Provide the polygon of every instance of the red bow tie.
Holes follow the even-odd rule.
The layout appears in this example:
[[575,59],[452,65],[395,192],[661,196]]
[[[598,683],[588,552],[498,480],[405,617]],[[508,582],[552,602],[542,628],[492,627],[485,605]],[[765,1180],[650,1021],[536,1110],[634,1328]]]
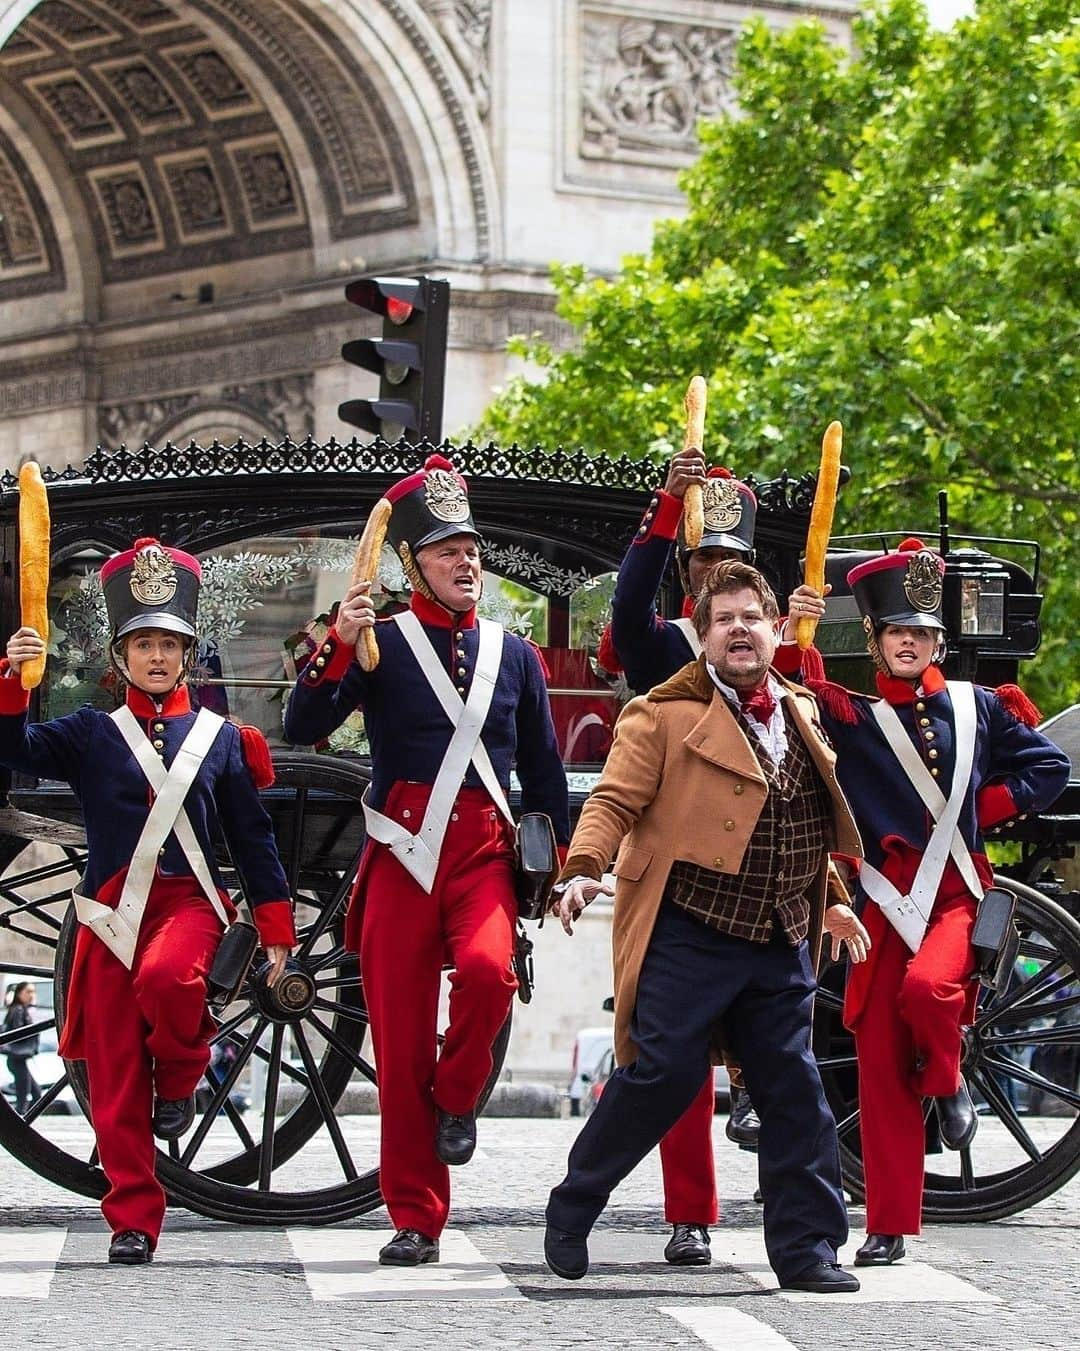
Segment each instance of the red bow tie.
[[776,707],[776,701],[766,684],[762,684],[750,691],[744,692],[738,692],[741,711],[747,716],[755,719],[762,724],[768,724]]

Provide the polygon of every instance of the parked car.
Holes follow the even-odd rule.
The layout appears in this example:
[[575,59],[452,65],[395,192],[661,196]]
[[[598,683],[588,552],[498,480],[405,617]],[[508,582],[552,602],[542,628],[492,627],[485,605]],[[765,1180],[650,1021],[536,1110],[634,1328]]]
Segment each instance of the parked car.
[[[30,1061],[30,1071],[44,1094],[66,1075],[66,1063],[57,1053],[57,1041],[55,1029],[49,1026],[39,1033],[39,1051]],[[72,1115],[79,1113],[80,1107],[71,1086],[67,1083],[46,1110],[51,1113]],[[14,1084],[7,1065],[7,1058],[0,1055],[0,1092],[9,1103],[13,1103],[15,1095]],[[34,1006],[35,1021],[45,1022],[52,1018],[52,1008],[40,1003]],[[51,982],[38,981],[39,994],[43,985],[48,987],[46,992],[51,996]]]
[[[571,1088],[578,1087],[577,1105],[571,1093],[571,1115],[588,1114],[593,1110],[615,1068],[612,1028],[605,1029],[589,1028],[580,1030],[575,1040],[574,1068],[577,1072],[579,1047],[583,1057],[596,1056],[591,1070],[572,1073]],[[726,1111],[730,1104],[730,1080],[726,1067],[722,1064],[714,1066],[714,1111]],[[603,1042],[596,1034],[602,1031],[607,1034]]]
[[[590,1094],[602,1066],[612,1053],[613,1037],[612,1026],[608,1025],[601,1027],[590,1027],[579,1029],[574,1041],[568,1093],[571,1116],[579,1116],[591,1109]],[[610,1067],[604,1079],[610,1075]]]

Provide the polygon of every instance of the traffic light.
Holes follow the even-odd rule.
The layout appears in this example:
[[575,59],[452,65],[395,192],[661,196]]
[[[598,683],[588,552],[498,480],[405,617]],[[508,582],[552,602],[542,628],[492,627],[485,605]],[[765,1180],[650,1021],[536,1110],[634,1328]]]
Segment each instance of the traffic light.
[[383,316],[382,339],[357,339],[344,343],[340,352],[345,361],[379,374],[379,391],[377,399],[351,399],[339,405],[338,416],[351,425],[395,443],[402,437],[415,444],[423,440],[438,443],[441,439],[450,285],[447,281],[416,277],[365,277],[346,284],[346,301]]

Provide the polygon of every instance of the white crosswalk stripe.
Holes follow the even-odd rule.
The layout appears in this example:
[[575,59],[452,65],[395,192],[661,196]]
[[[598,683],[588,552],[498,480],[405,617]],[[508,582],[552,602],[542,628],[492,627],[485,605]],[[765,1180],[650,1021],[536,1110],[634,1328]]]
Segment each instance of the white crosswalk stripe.
[[497,1265],[485,1258],[463,1232],[447,1229],[440,1238],[440,1262],[414,1268],[378,1266],[378,1252],[389,1236],[381,1231],[329,1229],[291,1229],[286,1231],[294,1254],[303,1267],[312,1298],[317,1302],[348,1299],[386,1301],[414,1301],[430,1299],[504,1301],[525,1299]]
[[735,1309],[710,1305],[687,1306],[661,1306],[659,1310],[684,1326],[706,1345],[724,1351],[737,1348],[741,1351],[796,1351],[794,1344],[776,1330],[751,1315]]
[[35,1299],[48,1299],[57,1263],[66,1241],[67,1229],[46,1227],[19,1227],[0,1230],[0,1298]]
[[[880,1303],[1001,1302],[997,1297],[928,1264],[907,1258],[889,1267],[863,1268],[856,1273],[862,1285],[860,1292],[824,1295],[805,1292],[779,1290],[778,1282],[768,1263],[763,1237],[759,1231],[717,1229],[713,1232],[712,1247],[714,1259],[737,1267],[764,1289],[775,1291],[783,1299],[794,1302],[822,1302]],[[858,1241],[853,1239],[839,1254],[839,1260],[846,1267],[851,1267]]]

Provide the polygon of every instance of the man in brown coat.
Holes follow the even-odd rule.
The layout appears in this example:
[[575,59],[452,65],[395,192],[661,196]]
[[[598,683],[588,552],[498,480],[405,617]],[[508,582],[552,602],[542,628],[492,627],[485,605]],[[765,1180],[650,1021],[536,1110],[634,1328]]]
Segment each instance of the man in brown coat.
[[857,832],[835,776],[835,756],[819,729],[813,696],[769,671],[777,643],[778,605],[762,574],[741,561],[726,561],[710,571],[692,616],[705,650],[700,658],[623,710],[602,778],[586,804],[571,844],[556,910],[566,929],[604,886],[600,879],[617,849],[614,937],[617,1070],[570,1153],[567,1177],[550,1194],[544,1247],[549,1267],[569,1280],[588,1271],[587,1236],[613,1190],[677,1120],[701,1086],[718,1026],[742,1065],[761,1118],[759,1161],[767,1251],[782,1287],[828,1293],[858,1289],[858,1281],[835,1263],[847,1233],[836,1132],[809,1044],[816,963],[823,925],[832,933],[835,956],[844,941],[854,961],[865,957],[866,932],[844,901],[824,908],[831,876],[829,852],[860,856]]

